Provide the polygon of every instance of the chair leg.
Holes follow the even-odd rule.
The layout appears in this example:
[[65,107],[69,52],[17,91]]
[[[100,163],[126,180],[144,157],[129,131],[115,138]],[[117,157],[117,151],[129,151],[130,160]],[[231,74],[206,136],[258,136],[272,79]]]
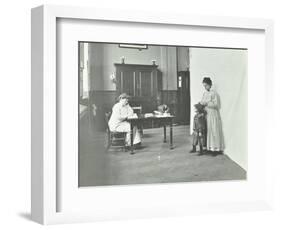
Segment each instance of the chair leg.
[[122,149],[125,153],[127,151],[126,148],[126,134],[123,134],[123,145]]
[[111,135],[109,131],[107,133],[107,144],[106,148],[108,151],[111,145]]

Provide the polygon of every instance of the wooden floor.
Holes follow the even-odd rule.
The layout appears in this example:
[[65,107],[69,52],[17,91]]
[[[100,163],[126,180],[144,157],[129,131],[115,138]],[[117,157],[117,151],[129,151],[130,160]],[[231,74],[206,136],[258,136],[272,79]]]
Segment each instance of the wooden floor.
[[237,164],[230,159],[227,154],[214,156],[208,155],[198,156],[198,153],[190,154],[191,144],[191,139],[188,126],[174,126],[174,150],[169,150],[169,132],[167,132],[167,143],[163,143],[163,128],[145,129],[142,144],[143,148],[136,151],[135,155],[130,155],[130,152],[118,151],[114,150],[106,151],[104,146],[105,138],[105,133],[101,132],[92,132],[86,123],[80,122],[80,129],[79,169],[79,186],[113,185],[139,184],[154,183],[188,182],[226,180],[241,180],[246,179],[246,172]]

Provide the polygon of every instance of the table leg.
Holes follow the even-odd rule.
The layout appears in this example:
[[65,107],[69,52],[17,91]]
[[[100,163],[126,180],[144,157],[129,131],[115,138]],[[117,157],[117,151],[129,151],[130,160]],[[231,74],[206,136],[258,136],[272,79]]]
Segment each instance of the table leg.
[[133,137],[133,125],[131,121],[130,123],[130,143],[131,141],[130,145],[131,143],[130,149],[131,147],[131,154],[134,154]]
[[166,137],[166,124],[163,125],[164,133],[164,141],[162,142],[166,143],[167,142]]
[[173,122],[171,118],[170,123],[170,149],[171,149],[175,148],[173,146]]

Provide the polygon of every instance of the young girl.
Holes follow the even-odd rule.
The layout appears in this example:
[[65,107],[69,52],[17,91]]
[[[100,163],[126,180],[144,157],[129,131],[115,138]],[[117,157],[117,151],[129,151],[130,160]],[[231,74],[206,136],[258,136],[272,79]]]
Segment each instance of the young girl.
[[195,109],[195,113],[193,124],[193,139],[192,143],[193,147],[190,153],[192,153],[196,152],[196,147],[199,143],[200,149],[200,154],[203,154],[203,147],[205,147],[206,143],[206,123],[204,106],[199,103],[194,105]]

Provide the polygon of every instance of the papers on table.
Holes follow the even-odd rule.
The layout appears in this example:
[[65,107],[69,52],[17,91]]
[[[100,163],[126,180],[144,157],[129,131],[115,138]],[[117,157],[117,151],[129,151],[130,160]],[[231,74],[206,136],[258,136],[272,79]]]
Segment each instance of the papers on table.
[[162,113],[158,111],[154,111],[155,117],[167,117],[171,116],[170,113]]
[[[158,118],[165,117],[169,117],[171,116],[170,113],[156,113],[158,114],[150,113],[145,113],[142,117],[146,118],[150,118],[153,117],[151,118],[155,117]],[[139,116],[135,113],[131,116],[127,118],[130,119],[137,119],[138,117]]]
[[135,113],[131,116],[127,118],[132,119],[138,118],[137,114]]
[[159,115],[164,114],[156,110],[154,112],[155,115]]
[[170,117],[171,115],[167,113],[163,113],[165,114],[155,115],[155,117]]
[[152,113],[145,113],[144,116],[146,118],[150,117],[154,117],[154,114]]

